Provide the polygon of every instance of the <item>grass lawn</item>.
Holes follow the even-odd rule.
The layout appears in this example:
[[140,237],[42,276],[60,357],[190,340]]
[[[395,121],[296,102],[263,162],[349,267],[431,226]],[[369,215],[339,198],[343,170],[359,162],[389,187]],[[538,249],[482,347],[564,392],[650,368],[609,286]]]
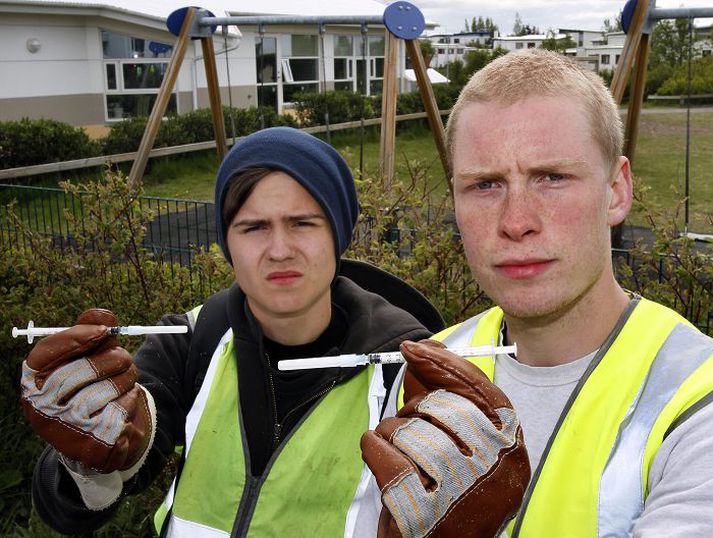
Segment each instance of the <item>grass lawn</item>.
[[[637,186],[646,187],[643,200],[648,207],[671,216],[675,214],[676,208],[681,207],[677,221],[682,228],[684,221],[683,206],[679,206],[685,196],[686,140],[686,114],[684,110],[668,113],[648,109],[640,118],[639,137],[633,165],[633,169]],[[713,140],[713,110],[694,110],[691,115],[689,188],[689,230],[694,231],[713,231]],[[641,208],[635,208],[630,220],[635,223],[644,223]]]
[[[686,114],[684,109],[645,109],[640,118],[639,137],[633,165],[636,187],[643,187],[643,206],[658,213],[658,222],[668,221],[675,217],[678,209],[677,224],[681,230],[684,224],[683,200],[685,191]],[[160,197],[212,201],[215,177],[219,162],[213,150],[152,160],[144,178],[145,195]],[[693,110],[691,114],[691,152],[689,182],[689,231],[713,233],[713,108]],[[424,126],[398,131],[396,143],[396,180],[409,181],[412,176],[428,178],[429,183],[446,192],[445,177],[430,130]],[[333,133],[330,141],[344,156],[357,175],[362,163],[365,176],[378,176],[380,147],[378,127],[365,129],[363,153],[361,149],[361,136],[359,130]],[[32,184],[54,187],[60,179],[72,179],[79,182],[101,177],[101,172],[97,170],[63,174],[35,179]],[[649,225],[641,205],[636,204],[627,222],[634,224]],[[126,164],[122,166],[128,175],[130,165]]]
[[[679,207],[678,225],[682,227],[684,216],[682,202],[685,191],[686,110],[666,110],[646,109],[640,118],[640,130],[633,169],[637,186],[646,186],[643,200],[646,206],[662,214],[662,218],[672,218]],[[691,153],[689,183],[689,230],[713,232],[712,218],[713,184],[713,109],[693,110],[691,117]],[[145,179],[146,194],[160,196],[212,201],[217,160],[213,151],[198,154],[155,161]],[[396,144],[396,178],[407,181],[412,173],[425,174],[432,185],[439,185],[445,190],[445,178],[432,136],[428,128],[422,127],[399,132]],[[365,174],[373,176],[378,173],[379,159],[379,130],[372,128],[366,130],[363,155],[360,155],[360,133],[356,131],[349,133],[333,133],[331,141],[346,158],[353,170],[358,171],[362,160]],[[635,207],[629,221],[635,224],[648,224],[641,207]]]

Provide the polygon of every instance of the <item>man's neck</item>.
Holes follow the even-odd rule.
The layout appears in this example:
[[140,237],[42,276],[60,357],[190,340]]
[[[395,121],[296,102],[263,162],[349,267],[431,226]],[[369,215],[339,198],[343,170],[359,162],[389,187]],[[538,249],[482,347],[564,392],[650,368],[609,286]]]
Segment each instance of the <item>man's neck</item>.
[[590,294],[582,298],[562,315],[550,319],[544,318],[514,318],[505,314],[508,343],[517,343],[518,349],[517,358],[520,363],[535,366],[554,366],[569,363],[594,351],[600,347],[614,328],[629,302],[630,298],[615,282],[612,287],[599,294]]
[[313,309],[303,314],[296,314],[288,316],[267,316],[260,312],[256,312],[251,308],[255,318],[259,323],[264,335],[271,340],[285,346],[294,346],[306,344],[314,341],[326,330],[330,323],[331,317],[331,302],[327,302],[318,309]]

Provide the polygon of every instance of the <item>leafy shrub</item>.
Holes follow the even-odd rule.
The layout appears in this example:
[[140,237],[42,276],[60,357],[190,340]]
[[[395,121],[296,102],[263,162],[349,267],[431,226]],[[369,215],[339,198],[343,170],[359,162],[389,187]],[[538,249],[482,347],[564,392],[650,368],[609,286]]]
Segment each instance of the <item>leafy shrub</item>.
[[[713,56],[709,55],[692,61],[691,92],[693,95],[702,94],[709,94],[713,93]],[[687,64],[682,64],[674,69],[672,74],[660,87],[656,93],[660,95],[688,95],[688,68]]]
[[[165,147],[214,140],[214,134],[211,109],[204,108],[181,115],[173,115],[163,120],[156,137],[154,147]],[[278,115],[271,107],[266,107],[242,109],[223,107],[224,122],[227,136],[231,138],[234,124],[236,136],[244,136],[265,127],[281,125],[296,126],[296,121],[288,116]],[[144,133],[148,121],[148,117],[132,117],[112,125],[110,132],[103,140],[105,155],[133,152],[137,151]]]
[[[123,176],[108,173],[103,181],[82,185],[88,191],[80,193],[78,187],[68,184],[62,185],[83,207],[85,218],[80,223],[69,215],[67,234],[72,240],[73,248],[58,249],[47,239],[30,231],[12,210],[15,228],[25,237],[28,247],[6,246],[0,262],[0,345],[4,351],[0,367],[0,451],[4,456],[0,462],[0,536],[58,536],[44,525],[31,510],[30,483],[34,464],[44,445],[25,422],[19,407],[19,378],[21,361],[30,348],[23,340],[10,338],[9,326],[25,326],[29,318],[39,326],[68,326],[86,308],[97,306],[110,308],[124,324],[154,324],[165,312],[186,312],[201,301],[207,281],[218,290],[232,279],[232,273],[218,252],[204,252],[195,257],[191,271],[181,266],[171,266],[140,246],[151,212],[140,206],[136,193],[130,191]],[[114,521],[95,536],[149,536],[150,515],[165,493],[167,476],[156,485],[137,498],[125,501]],[[141,339],[127,338],[122,343],[134,352]]]
[[300,92],[295,95],[295,108],[300,125],[305,126],[323,125],[325,121],[324,114],[328,111],[330,124],[359,120],[362,116],[366,119],[374,117],[378,115],[375,99],[353,92],[342,90],[323,92]]
[[[628,253],[627,260],[620,259],[617,268],[618,277],[624,287],[635,291],[650,299],[657,301],[675,310],[703,330],[713,335],[713,251],[713,243],[696,242],[682,233],[678,223],[682,220],[679,213],[683,205],[683,200],[672,214],[651,209],[645,199],[648,188],[638,186],[635,190],[635,204],[646,220],[653,233],[653,243],[638,242]],[[707,217],[709,226],[713,227],[713,213],[709,213]]]
[[61,122],[49,119],[31,119],[25,118],[19,121],[10,121],[0,122],[0,169],[10,168],[65,161],[96,156],[100,154],[100,145],[90,139],[83,129]]

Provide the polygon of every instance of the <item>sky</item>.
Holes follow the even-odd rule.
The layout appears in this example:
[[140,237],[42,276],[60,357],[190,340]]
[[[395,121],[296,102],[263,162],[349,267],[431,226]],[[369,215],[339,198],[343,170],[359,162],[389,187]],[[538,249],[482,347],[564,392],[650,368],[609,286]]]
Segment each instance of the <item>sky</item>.
[[[470,22],[473,16],[491,17],[503,36],[512,33],[516,13],[519,13],[523,23],[535,26],[545,33],[548,29],[567,28],[600,31],[603,27],[603,21],[608,18],[613,22],[624,6],[627,0],[409,0],[422,11],[427,21],[433,21],[441,24],[436,33],[453,33],[463,31],[466,17]],[[713,0],[657,0],[656,7],[666,8],[689,7],[713,7]],[[705,22],[710,25],[711,19],[698,19],[695,26]]]

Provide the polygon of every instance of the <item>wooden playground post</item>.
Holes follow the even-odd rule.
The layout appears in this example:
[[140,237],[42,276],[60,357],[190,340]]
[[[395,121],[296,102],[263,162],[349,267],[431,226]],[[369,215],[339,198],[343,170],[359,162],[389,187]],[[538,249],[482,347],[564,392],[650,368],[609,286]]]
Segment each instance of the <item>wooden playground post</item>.
[[[216,143],[216,147],[219,161],[222,162],[227,150],[226,134],[220,94],[212,35],[201,38],[201,42],[207,81],[208,91]],[[230,87],[227,91],[231,91]]]
[[187,8],[186,13],[176,45],[161,85],[141,140],[136,156],[129,174],[129,184],[132,189],[137,189],[141,183],[150,152],[152,148],[166,109],[186,52],[189,39],[189,33],[195,13],[195,8]]
[[397,38],[389,31],[385,29],[385,59],[382,95],[382,114],[380,148],[380,170],[386,189],[390,188],[393,180],[395,168],[396,108],[398,91],[397,82],[397,68],[399,43]]
[[419,46],[418,39],[405,40],[408,53],[412,63],[421,95],[439,155],[446,176],[446,180],[448,187],[452,195],[452,185],[450,179],[450,170],[445,142],[445,132],[433,90],[429,80],[424,60]]
[[649,34],[643,33],[641,36],[636,57],[635,67],[630,90],[629,103],[626,120],[625,131],[624,147],[623,154],[633,163],[638,136],[639,121],[640,113],[643,104],[646,82],[646,74],[648,65],[649,53]]

